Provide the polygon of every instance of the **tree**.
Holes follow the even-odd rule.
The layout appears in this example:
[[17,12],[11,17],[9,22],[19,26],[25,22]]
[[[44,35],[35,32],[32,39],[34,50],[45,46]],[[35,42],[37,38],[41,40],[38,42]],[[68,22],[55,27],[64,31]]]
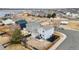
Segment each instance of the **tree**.
[[22,36],[21,33],[22,32],[18,29],[15,29],[15,30],[12,35],[11,43],[15,44],[20,43],[21,43],[21,40],[20,40]]
[[56,17],[56,13],[54,13],[50,16],[54,18]]
[[51,14],[49,14],[48,13],[47,18],[51,18]]

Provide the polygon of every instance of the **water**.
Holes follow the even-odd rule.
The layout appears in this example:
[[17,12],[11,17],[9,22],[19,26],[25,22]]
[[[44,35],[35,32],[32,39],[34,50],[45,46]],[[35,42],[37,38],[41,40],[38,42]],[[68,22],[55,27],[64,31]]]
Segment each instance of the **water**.
[[21,12],[25,10],[0,10],[0,16],[4,16],[6,14],[16,14]]

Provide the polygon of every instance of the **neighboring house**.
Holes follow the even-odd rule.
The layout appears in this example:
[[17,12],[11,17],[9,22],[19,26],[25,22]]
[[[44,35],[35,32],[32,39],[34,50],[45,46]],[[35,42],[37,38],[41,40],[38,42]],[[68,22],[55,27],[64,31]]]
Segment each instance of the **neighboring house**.
[[62,25],[66,25],[70,22],[66,21],[61,21],[60,25],[61,24]]
[[67,12],[66,14],[67,16],[71,16],[71,12]]
[[13,18],[13,17],[15,14],[8,13],[3,16],[6,18]]
[[77,18],[79,15],[74,13],[72,13],[72,17],[75,18]]
[[21,29],[26,28],[27,22],[28,21],[23,20],[20,20],[16,21],[16,24],[20,25],[20,27]]
[[15,23],[12,19],[5,19],[7,20],[2,20],[2,23],[6,25],[12,24],[16,24]]

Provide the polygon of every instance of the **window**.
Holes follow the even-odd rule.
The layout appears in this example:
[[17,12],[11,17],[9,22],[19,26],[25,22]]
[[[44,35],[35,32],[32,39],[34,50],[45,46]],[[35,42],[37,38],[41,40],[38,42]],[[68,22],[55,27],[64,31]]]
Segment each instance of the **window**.
[[44,30],[41,32],[46,32]]

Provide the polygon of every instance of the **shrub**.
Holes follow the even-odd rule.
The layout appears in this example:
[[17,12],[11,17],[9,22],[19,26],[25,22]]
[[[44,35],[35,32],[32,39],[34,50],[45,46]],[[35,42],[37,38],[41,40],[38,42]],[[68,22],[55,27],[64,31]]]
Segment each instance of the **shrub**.
[[51,18],[51,14],[49,14],[48,13],[47,18]]
[[50,16],[54,18],[56,17],[56,13],[54,13]]
[[16,44],[21,42],[21,40],[20,40],[22,36],[21,33],[22,32],[18,29],[15,29],[15,30],[12,35],[11,43]]

